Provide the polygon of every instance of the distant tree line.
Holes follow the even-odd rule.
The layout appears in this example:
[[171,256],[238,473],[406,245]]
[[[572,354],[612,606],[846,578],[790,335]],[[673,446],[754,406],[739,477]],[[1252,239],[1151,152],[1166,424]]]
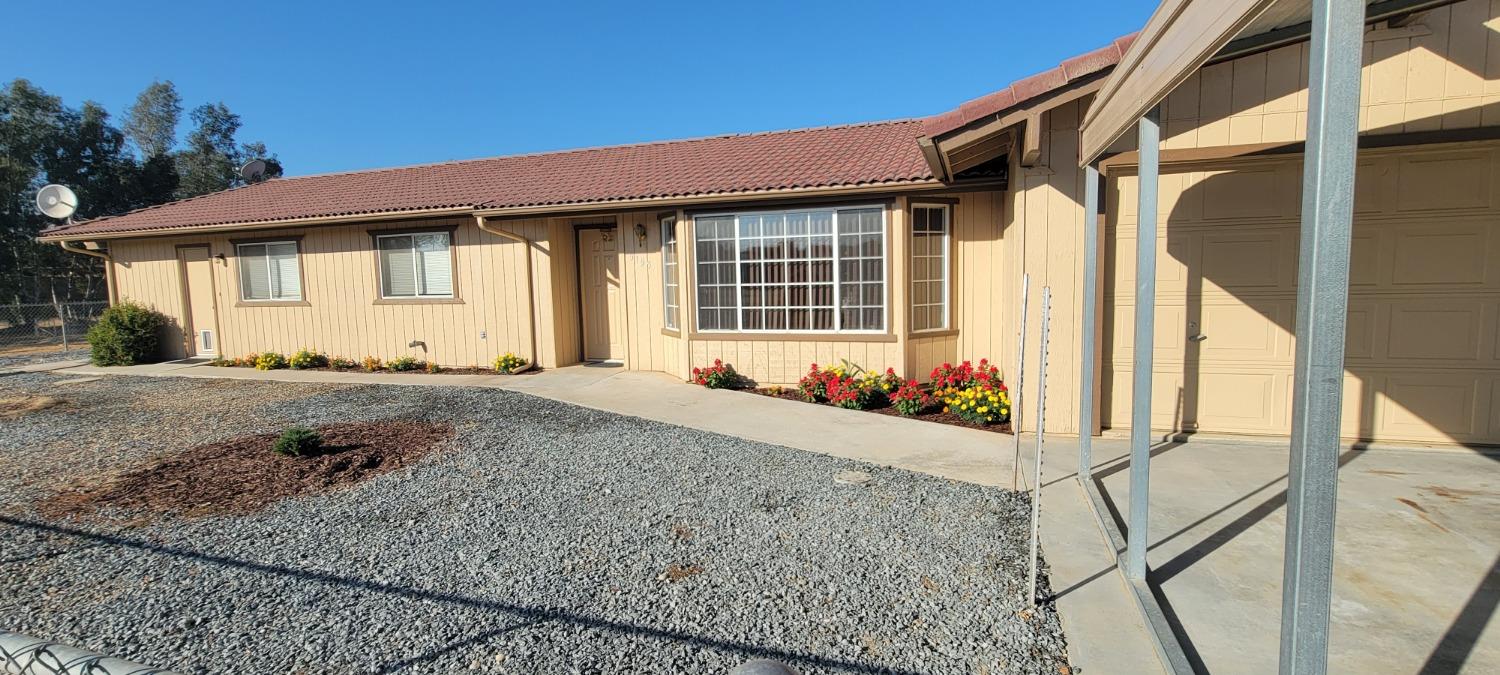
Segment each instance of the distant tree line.
[[283,168],[262,142],[242,143],[235,138],[242,121],[221,102],[203,104],[188,112],[191,130],[179,145],[177,132],[183,110],[180,96],[171,82],[154,82],[143,90],[118,126],[111,123],[110,114],[99,104],[89,100],[74,109],[25,79],[15,79],[0,89],[0,304],[50,302],[54,294],[61,301],[103,299],[105,291],[100,260],[62,251],[59,246],[37,244],[36,235],[55,223],[40,214],[34,204],[35,191],[47,183],[65,184],[76,192],[80,202],[75,221],[110,215],[243,185],[237,169],[250,158],[267,160],[266,179],[280,176]]

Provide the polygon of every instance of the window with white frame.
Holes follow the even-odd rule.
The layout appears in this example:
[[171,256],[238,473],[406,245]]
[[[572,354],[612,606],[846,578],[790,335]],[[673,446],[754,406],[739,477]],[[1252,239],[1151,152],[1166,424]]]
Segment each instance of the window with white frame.
[[886,274],[884,210],[879,206],[835,209],[809,209],[700,216],[694,220],[698,330],[705,331],[780,332],[876,332],[885,330],[886,302]]
[[669,216],[660,219],[661,249],[663,272],[664,304],[664,327],[676,331],[679,327],[678,319],[679,313],[679,278],[677,252],[676,218]]
[[377,235],[382,298],[453,298],[452,253],[450,249],[450,234],[445,232]]
[[236,245],[236,257],[238,261],[241,292],[241,299],[245,301],[302,301],[302,293],[297,241],[277,241],[272,242],[242,243]]
[[950,245],[949,207],[945,205],[914,204],[912,208],[912,319],[912,331],[942,330],[948,328],[948,280]]

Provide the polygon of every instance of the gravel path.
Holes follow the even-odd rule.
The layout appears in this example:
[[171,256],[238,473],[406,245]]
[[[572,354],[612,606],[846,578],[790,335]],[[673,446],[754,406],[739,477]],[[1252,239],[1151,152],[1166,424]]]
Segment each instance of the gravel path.
[[86,348],[65,351],[55,348],[42,351],[38,351],[0,354],[0,368],[6,368],[27,365],[81,359],[87,359],[91,352]]
[[[571,406],[500,390],[434,387],[315,385],[115,376],[77,383],[52,375],[0,375],[0,397],[30,394],[61,396],[70,404],[0,423],[0,627],[187,672],[430,672],[723,673],[750,657],[781,658],[806,672],[1059,673],[1065,663],[1063,638],[1053,609],[1023,613],[1028,504],[1022,495]],[[188,445],[286,426],[387,418],[449,421],[459,430],[447,447],[416,466],[331,494],[283,501],[256,515],[122,527],[43,521],[30,506],[39,496],[82,477],[107,475]],[[864,486],[835,483],[834,476],[847,468],[870,471],[874,481]]]

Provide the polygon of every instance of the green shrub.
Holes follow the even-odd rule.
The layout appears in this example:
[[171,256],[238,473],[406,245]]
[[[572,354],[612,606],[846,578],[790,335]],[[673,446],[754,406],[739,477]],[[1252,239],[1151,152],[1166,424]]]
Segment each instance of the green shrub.
[[266,371],[276,369],[283,369],[287,367],[287,361],[284,356],[276,352],[264,352],[259,354],[254,363],[254,367],[258,370]]
[[273,449],[276,453],[296,457],[308,456],[315,454],[322,448],[323,438],[318,432],[303,426],[293,426],[283,431],[273,444]]
[[159,361],[159,330],[168,323],[166,317],[160,313],[134,302],[126,301],[105,309],[98,322],[88,331],[86,338],[90,345],[92,363],[99,366],[118,366]]
[[339,370],[355,369],[359,364],[353,360],[345,357],[334,357],[329,360],[330,367]]
[[510,374],[516,369],[526,364],[525,360],[510,352],[508,352],[496,358],[494,365],[495,370],[504,374]]
[[383,369],[384,366],[380,358],[372,356],[366,356],[362,361],[362,368],[368,372],[375,372]]
[[389,360],[386,365],[389,370],[399,372],[425,369],[426,363],[411,356],[404,356]]
[[442,368],[437,363],[433,362],[429,362],[426,366],[426,371],[431,374],[436,374],[442,372]]
[[293,369],[302,369],[323,367],[328,365],[329,361],[327,356],[315,351],[311,351],[306,349],[302,349],[297,352],[288,359],[288,365]]

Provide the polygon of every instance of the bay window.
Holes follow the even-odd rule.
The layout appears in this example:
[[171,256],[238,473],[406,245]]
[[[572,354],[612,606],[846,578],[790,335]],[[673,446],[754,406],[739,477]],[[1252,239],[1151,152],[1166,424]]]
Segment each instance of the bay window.
[[659,221],[662,245],[663,282],[664,294],[664,327],[670,330],[678,330],[679,300],[679,287],[677,253],[676,217],[662,217]]
[[948,285],[950,248],[949,239],[949,206],[940,204],[913,204],[912,209],[912,288],[911,323],[913,332],[948,329],[948,308],[949,292]]
[[886,249],[883,207],[804,209],[773,212],[753,212],[700,216],[694,219],[697,326],[699,331],[777,332],[880,332],[886,329]]

